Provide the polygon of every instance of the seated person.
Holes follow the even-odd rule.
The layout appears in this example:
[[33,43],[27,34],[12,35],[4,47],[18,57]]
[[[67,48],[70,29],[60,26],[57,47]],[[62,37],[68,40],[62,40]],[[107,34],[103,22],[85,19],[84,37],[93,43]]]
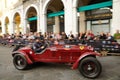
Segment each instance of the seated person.
[[60,46],[61,45],[65,44],[64,40],[62,39],[60,40],[59,41]]
[[33,50],[38,53],[40,53],[43,49],[44,51],[45,47],[44,42],[43,42],[38,38],[36,38],[34,43],[33,44]]

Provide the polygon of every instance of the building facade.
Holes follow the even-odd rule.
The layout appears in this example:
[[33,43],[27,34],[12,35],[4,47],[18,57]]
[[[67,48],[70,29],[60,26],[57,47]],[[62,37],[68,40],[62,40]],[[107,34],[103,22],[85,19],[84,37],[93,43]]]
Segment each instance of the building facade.
[[[116,30],[120,30],[119,24],[120,26],[120,19],[119,21],[120,15],[119,16],[120,8],[120,0],[17,0],[16,3],[12,3],[12,5],[7,7],[4,5],[2,5],[6,7],[3,10],[1,7],[0,20],[0,32],[3,34],[9,33],[10,34],[22,32],[22,33],[35,32],[43,32],[41,33],[48,32],[53,32],[55,33],[66,32],[68,35],[71,31],[75,34],[79,32],[84,32],[87,30],[91,30],[96,34],[100,32],[110,32],[111,34],[115,33]],[[0,2],[1,4],[9,0],[0,0],[4,2]]]

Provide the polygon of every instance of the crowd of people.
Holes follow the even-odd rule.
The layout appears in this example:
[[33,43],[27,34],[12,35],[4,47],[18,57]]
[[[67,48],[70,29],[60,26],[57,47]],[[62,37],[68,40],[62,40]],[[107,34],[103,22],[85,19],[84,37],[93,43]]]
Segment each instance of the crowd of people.
[[5,41],[6,40],[8,40],[6,41],[10,43],[20,40],[25,40],[23,41],[27,40],[30,44],[30,42],[34,42],[35,39],[38,38],[41,40],[51,40],[56,41],[70,39],[70,40],[74,39],[79,40],[111,40],[120,39],[120,34],[118,29],[115,34],[113,36],[109,33],[106,33],[102,32],[96,35],[95,36],[93,32],[89,30],[90,31],[87,31],[84,33],[81,32],[77,34],[73,34],[72,31],[68,34],[64,33],[66,32],[56,33],[51,32],[49,33],[45,32],[43,35],[41,32],[33,32],[35,33],[31,32],[26,34],[22,34],[21,32],[18,34],[10,34],[12,35],[8,34],[5,34],[0,37],[0,41],[1,43]]

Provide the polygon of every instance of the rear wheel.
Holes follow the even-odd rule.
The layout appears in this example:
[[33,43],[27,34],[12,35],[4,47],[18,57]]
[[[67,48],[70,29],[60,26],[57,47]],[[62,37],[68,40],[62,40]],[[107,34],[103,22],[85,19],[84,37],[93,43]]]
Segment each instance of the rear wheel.
[[93,57],[87,57],[85,58],[80,62],[79,66],[79,70],[82,75],[88,78],[95,78],[99,76],[101,72],[102,68],[101,65],[97,59]]
[[25,57],[21,54],[15,54],[14,58],[13,59],[13,63],[16,68],[16,69],[21,70],[27,69],[28,64]]

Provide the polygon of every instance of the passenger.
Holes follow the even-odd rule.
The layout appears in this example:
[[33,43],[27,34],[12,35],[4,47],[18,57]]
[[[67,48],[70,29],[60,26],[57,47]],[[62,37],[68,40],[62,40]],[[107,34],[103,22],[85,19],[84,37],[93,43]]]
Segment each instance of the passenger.
[[33,44],[33,50],[38,53],[45,49],[45,46],[43,42],[38,38],[36,38],[34,43]]

